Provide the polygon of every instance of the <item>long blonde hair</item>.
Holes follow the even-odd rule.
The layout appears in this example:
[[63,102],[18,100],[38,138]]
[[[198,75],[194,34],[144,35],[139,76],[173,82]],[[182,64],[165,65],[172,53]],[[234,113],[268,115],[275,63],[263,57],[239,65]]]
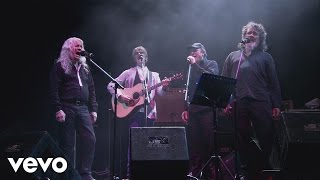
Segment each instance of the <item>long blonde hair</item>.
[[[60,55],[58,59],[57,58],[57,62],[60,62],[62,67],[63,68],[65,73],[68,74],[70,73],[72,68],[73,68],[73,64],[71,59],[70,56],[76,43],[80,42],[82,45],[84,51],[84,46],[83,42],[84,41],[79,38],[75,37],[70,37],[72,38],[68,38],[64,43],[61,49]],[[82,56],[81,55],[79,62],[84,68],[87,73],[89,72],[89,67],[87,63],[86,62],[86,58]]]

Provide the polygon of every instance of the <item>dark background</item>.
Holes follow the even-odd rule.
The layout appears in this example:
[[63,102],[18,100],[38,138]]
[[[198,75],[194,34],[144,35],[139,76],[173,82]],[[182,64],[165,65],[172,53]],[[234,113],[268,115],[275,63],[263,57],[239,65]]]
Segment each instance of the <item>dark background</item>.
[[[76,36],[84,39],[86,51],[94,53],[93,60],[114,77],[132,65],[131,52],[134,47],[141,45],[147,48],[149,56],[149,69],[160,72],[162,77],[169,71],[186,71],[186,46],[195,42],[200,42],[205,45],[209,58],[217,61],[221,70],[225,59],[230,52],[236,49],[237,44],[240,40],[242,27],[250,21],[254,21],[263,24],[267,32],[268,52],[272,54],[274,58],[282,91],[282,100],[293,100],[295,109],[304,108],[305,103],[315,98],[319,98],[319,69],[320,15],[319,0],[244,0],[240,1],[228,0],[103,0],[58,0],[50,1],[32,0],[27,2],[11,1],[10,5],[2,6],[7,12],[2,12],[2,47],[6,48],[2,51],[2,111],[4,116],[1,122],[1,132],[18,132],[42,130],[52,130],[53,120],[50,111],[48,97],[48,83],[49,73],[54,60],[58,57],[63,42],[69,37]],[[95,81],[99,108],[97,124],[97,154],[103,157],[96,160],[95,169],[103,168],[110,144],[110,114],[108,110],[110,106],[110,98],[105,86],[111,80],[101,71],[90,63]]]

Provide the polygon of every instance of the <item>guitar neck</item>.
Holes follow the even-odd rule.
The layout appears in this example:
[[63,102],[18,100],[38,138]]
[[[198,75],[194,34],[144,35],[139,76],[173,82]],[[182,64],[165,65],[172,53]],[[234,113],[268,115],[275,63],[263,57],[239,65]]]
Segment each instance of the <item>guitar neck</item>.
[[[154,85],[148,88],[148,93],[155,89],[156,88],[161,87],[159,86],[163,85],[163,81],[161,81],[161,82]],[[182,77],[181,74],[178,76],[176,75],[166,79],[170,80],[168,81],[170,82],[171,81]],[[142,90],[141,95],[145,95],[145,90]]]
[[[161,86],[162,84],[162,82],[161,82],[159,83],[158,83],[148,88],[148,91],[149,93],[153,90]],[[141,95],[144,95],[145,94],[145,90],[143,90]]]

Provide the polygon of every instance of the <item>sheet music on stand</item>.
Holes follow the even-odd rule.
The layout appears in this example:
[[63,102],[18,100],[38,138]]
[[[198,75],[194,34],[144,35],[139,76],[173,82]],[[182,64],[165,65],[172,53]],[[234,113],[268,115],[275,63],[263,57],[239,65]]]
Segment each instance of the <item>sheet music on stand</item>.
[[214,102],[217,108],[225,108],[227,105],[229,101],[230,95],[234,92],[236,83],[236,79],[208,73],[203,73],[200,78],[197,84],[197,87],[192,98],[191,103],[192,104],[200,105],[205,106],[213,106],[212,102]]

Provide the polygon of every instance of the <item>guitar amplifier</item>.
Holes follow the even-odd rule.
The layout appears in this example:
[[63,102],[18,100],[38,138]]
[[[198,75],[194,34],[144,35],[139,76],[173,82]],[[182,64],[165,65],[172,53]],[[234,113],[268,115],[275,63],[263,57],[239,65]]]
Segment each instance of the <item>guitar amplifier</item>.
[[155,126],[184,126],[185,124],[181,117],[181,115],[184,110],[185,105],[184,96],[184,89],[182,88],[170,88],[172,89],[168,89],[167,93],[165,95],[161,96],[156,96],[157,110],[157,118],[155,122]]

